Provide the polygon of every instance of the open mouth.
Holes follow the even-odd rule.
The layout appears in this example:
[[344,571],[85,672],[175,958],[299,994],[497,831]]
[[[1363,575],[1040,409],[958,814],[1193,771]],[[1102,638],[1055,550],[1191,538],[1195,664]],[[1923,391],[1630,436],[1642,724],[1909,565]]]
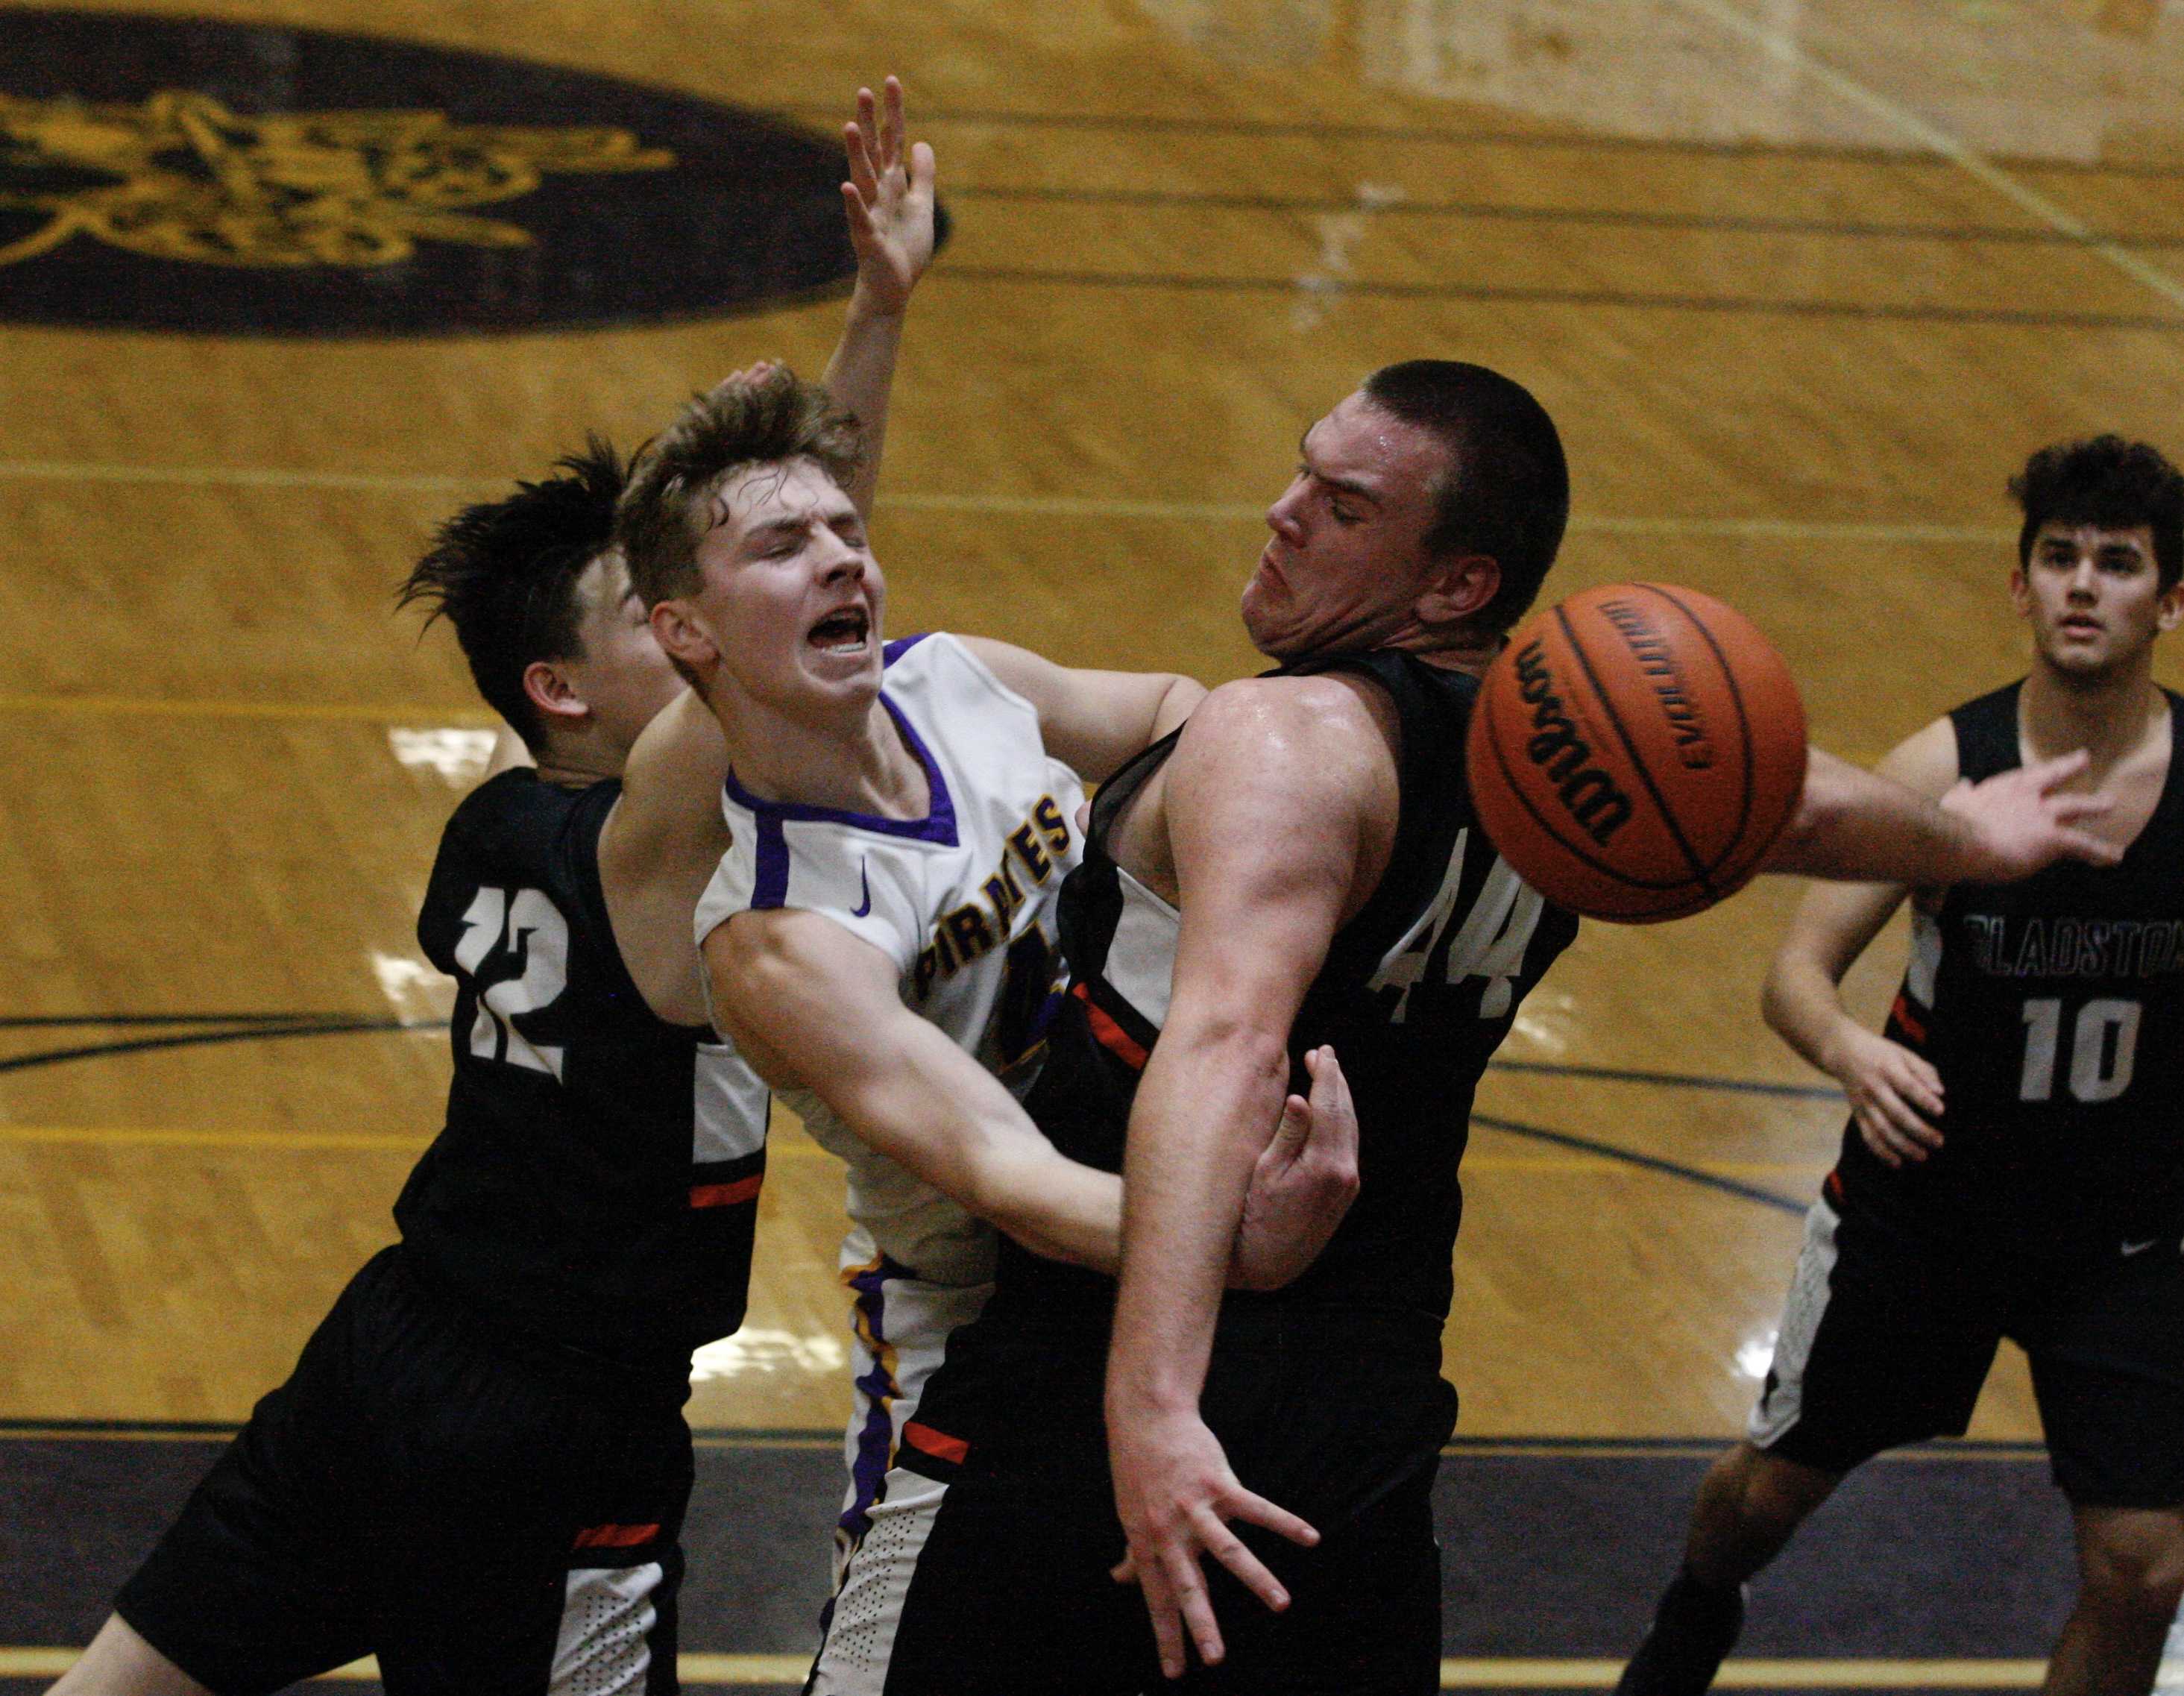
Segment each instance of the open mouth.
[[870,616],[861,606],[851,606],[830,614],[814,625],[806,639],[814,645],[828,653],[853,654],[863,651],[870,635]]

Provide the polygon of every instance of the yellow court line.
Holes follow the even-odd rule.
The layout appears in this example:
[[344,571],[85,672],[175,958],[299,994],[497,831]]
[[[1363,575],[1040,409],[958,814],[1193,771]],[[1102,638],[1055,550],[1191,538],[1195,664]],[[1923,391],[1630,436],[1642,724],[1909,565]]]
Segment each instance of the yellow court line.
[[0,695],[0,712],[66,711],[131,716],[198,717],[297,721],[376,722],[432,725],[498,726],[499,719],[488,710],[476,706],[386,705],[290,701],[255,701],[91,695]]
[[1751,42],[1772,57],[1797,69],[1847,103],[1869,114],[2060,233],[2084,243],[2088,250],[2174,306],[2184,307],[2184,282],[2111,240],[2101,237],[2072,213],[2000,168],[1958,137],[1922,116],[1915,109],[1873,88],[1818,55],[1794,35],[1747,13],[1727,0],[1673,0],[1675,4]]
[[[1731,1660],[1722,1665],[1714,1688],[1733,1689],[1992,1689],[2036,1688],[2043,1680],[2047,1663],[2037,1660]],[[1445,1690],[1510,1689],[1608,1689],[1617,1683],[1624,1663],[1611,1660],[1502,1659],[1443,1660],[1440,1687]],[[680,1682],[690,1685],[801,1686],[810,1668],[808,1655],[687,1653],[677,1657]],[[81,1651],[53,1648],[0,1648],[0,1679],[56,1678],[75,1664]],[[369,1682],[380,1676],[376,1660],[367,1658],[320,1676],[325,1681]]]
[[261,1131],[125,1126],[0,1125],[0,1142],[192,1147],[281,1148],[303,1150],[363,1150],[412,1154],[429,1146],[432,1137],[419,1135],[378,1135],[364,1133]]

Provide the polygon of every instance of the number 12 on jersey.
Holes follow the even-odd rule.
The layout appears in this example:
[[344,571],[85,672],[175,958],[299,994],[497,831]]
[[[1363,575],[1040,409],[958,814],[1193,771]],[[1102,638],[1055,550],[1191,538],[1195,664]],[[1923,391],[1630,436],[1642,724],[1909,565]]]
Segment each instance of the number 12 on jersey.
[[566,919],[543,892],[527,888],[510,893],[496,887],[481,887],[464,915],[464,932],[454,951],[458,966],[476,984],[484,961],[499,946],[519,957],[521,974],[482,985],[469,1048],[474,1056],[560,1077],[564,1050],[559,1046],[535,1046],[511,1022],[515,1016],[538,1011],[551,1004],[566,989],[569,934]]
[[[2081,1103],[2098,1103],[2119,1098],[2131,1085],[2142,1009],[2139,1001],[2118,999],[2098,999],[2086,1002],[2077,1013],[2070,1034],[2067,1083],[2070,1096]],[[2059,998],[2027,999],[2021,1010],[2027,1035],[2019,1099],[2030,1102],[2053,1100],[2058,1074],[2064,1024],[2063,1002]]]

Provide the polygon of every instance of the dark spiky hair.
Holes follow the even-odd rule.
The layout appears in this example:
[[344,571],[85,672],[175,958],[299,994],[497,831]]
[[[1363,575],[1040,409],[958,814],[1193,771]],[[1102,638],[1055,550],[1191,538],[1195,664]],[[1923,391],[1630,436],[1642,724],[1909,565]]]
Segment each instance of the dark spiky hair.
[[1450,468],[1436,491],[1436,514],[1424,544],[1434,555],[1477,554],[1492,556],[1500,568],[1501,587],[1472,621],[1487,632],[1509,628],[1529,606],[1558,550],[1569,513],[1569,479],[1558,432],[1546,410],[1523,385],[1487,367],[1454,360],[1415,360],[1383,367],[1366,380],[1362,392],[1377,409],[1436,435],[1449,449]]
[[2032,455],[2022,472],[2010,480],[2008,492],[2025,514],[2018,544],[2020,567],[2029,564],[2033,541],[2043,524],[2092,525],[2103,529],[2125,530],[2145,525],[2151,530],[2159,588],[2166,591],[2184,577],[2184,476],[2156,448],[2110,433],[2048,446]]
[[839,408],[822,387],[802,382],[786,366],[777,365],[755,382],[727,382],[689,401],[670,427],[638,456],[631,471],[617,524],[617,535],[628,563],[633,586],[647,606],[691,591],[698,582],[697,547],[708,523],[695,521],[695,503],[711,498],[728,475],[744,467],[811,459],[847,489],[862,460],[863,442],[856,418]]
[[612,544],[615,509],[627,481],[627,469],[611,446],[594,435],[583,452],[557,460],[554,474],[537,482],[521,481],[510,496],[465,507],[442,524],[432,545],[400,587],[398,605],[423,603],[430,608],[426,624],[444,616],[453,626],[480,693],[536,754],[541,753],[545,726],[523,687],[523,675],[531,663],[582,657],[581,608],[575,589],[585,569]]

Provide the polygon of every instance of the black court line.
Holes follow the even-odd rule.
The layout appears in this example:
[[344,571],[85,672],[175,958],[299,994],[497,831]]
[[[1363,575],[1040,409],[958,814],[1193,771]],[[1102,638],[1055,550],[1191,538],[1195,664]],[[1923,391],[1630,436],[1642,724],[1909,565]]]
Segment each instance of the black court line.
[[1660,1086],[1751,1094],[1773,1097],[1841,1102],[1845,1099],[1840,1089],[1829,1085],[1773,1082],[1554,1063],[1496,1059],[1489,1063],[1489,1069],[1519,1074],[1645,1084]]
[[2184,249],[2184,236],[2080,234],[2055,229],[1975,225],[1890,224],[1856,220],[1653,212],[1602,208],[1558,208],[1483,202],[1290,196],[1146,190],[1097,190],[996,185],[952,187],[950,199],[1148,209],[1368,215],[1377,217],[1438,216],[1485,221],[1713,233],[1800,236],[2085,248],[2105,245],[2138,250]]
[[1800,1217],[1808,1213],[1809,1203],[1767,1189],[1713,1174],[1700,1169],[1591,1139],[1527,1124],[1474,1113],[1469,1122],[1475,1127],[1483,1127],[1613,1159],[1713,1189]]
[[[1957,162],[1931,152],[1817,142],[1705,140],[1553,132],[1459,130],[1428,126],[1383,126],[1300,121],[1288,122],[1144,115],[965,109],[919,111],[916,126],[961,125],[1336,141],[1376,141],[1445,147],[1640,153],[1758,160],[1784,159],[1954,170]],[[1988,163],[2006,170],[2091,176],[2166,178],[2184,175],[2184,166],[2157,161],[2079,161],[1987,154]],[[767,109],[839,119],[839,104],[790,103]]]
[[104,1027],[152,1027],[190,1024],[292,1024],[321,1023],[352,1023],[361,1016],[348,1012],[243,1012],[0,1016],[0,1029]]
[[2040,311],[1997,308],[1681,294],[1455,283],[1405,283],[1353,279],[1191,276],[1171,273],[1083,272],[941,263],[930,275],[941,281],[1075,287],[1293,295],[1328,300],[1386,298],[1616,308],[2042,330],[2121,331],[2172,334],[2184,331],[2184,318],[2141,315]]
[[399,1032],[445,1029],[445,1021],[410,1022],[391,1018],[315,1021],[287,1025],[254,1024],[243,1028],[134,1039],[130,1040],[47,1050],[0,1059],[0,1074],[79,1060],[161,1050],[281,1038],[377,1032]]

